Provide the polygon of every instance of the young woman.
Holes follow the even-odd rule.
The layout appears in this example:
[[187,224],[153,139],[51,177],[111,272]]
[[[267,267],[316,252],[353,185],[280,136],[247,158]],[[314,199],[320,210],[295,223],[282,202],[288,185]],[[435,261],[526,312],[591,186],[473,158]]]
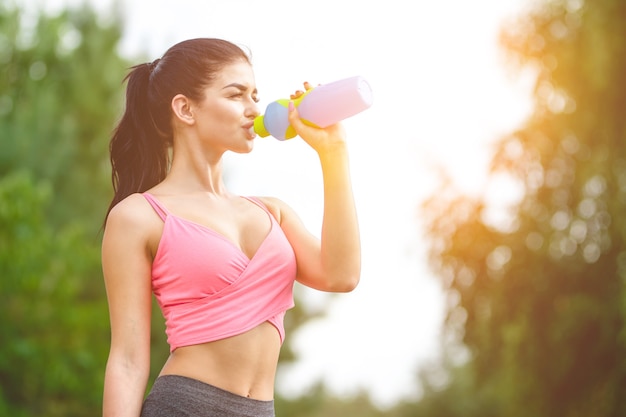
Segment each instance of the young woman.
[[[253,120],[259,113],[255,80],[249,57],[236,45],[220,39],[195,39],[178,43],[153,63],[135,66],[128,76],[126,110],[110,142],[115,194],[107,215],[102,251],[102,261],[111,321],[111,348],[106,368],[103,411],[105,417],[138,416],[274,416],[273,389],[279,351],[284,337],[283,316],[293,305],[292,291],[294,280],[321,291],[344,292],[354,289],[360,277],[360,252],[359,233],[351,186],[344,129],[338,124],[321,130],[301,123],[297,110],[290,106],[289,120],[300,137],[318,153],[323,173],[324,207],[321,240],[307,231],[293,210],[277,198],[237,196],[227,190],[222,179],[222,155],[228,151],[246,153],[253,149]],[[162,310],[171,353],[145,400],[144,396],[149,375],[151,297],[153,292]]]

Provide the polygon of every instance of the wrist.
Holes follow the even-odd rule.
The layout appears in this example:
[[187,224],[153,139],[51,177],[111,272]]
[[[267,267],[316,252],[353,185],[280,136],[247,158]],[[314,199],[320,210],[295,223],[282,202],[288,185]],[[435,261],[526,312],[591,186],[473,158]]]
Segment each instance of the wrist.
[[348,147],[346,142],[342,140],[336,141],[330,141],[319,146],[316,150],[320,158],[330,158],[343,157],[347,156],[348,152]]

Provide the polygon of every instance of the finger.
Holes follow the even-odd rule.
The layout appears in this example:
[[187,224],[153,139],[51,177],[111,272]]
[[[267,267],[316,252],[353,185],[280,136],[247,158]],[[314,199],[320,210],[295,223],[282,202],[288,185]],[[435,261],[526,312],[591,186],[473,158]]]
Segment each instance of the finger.
[[288,105],[288,118],[291,124],[298,123],[300,122],[298,111],[293,102],[294,101],[290,101]]
[[[311,83],[307,81],[308,82],[304,82],[304,86],[306,91],[308,91],[314,88],[316,88],[311,85]],[[317,84],[317,86],[319,86],[322,84]]]
[[298,89],[295,93],[290,95],[290,96],[291,99],[295,99],[303,95],[304,93],[303,91],[299,90]]
[[297,130],[295,131],[299,131],[304,125],[300,118],[298,110],[295,106],[293,102],[289,102],[288,113],[288,118],[291,125]]

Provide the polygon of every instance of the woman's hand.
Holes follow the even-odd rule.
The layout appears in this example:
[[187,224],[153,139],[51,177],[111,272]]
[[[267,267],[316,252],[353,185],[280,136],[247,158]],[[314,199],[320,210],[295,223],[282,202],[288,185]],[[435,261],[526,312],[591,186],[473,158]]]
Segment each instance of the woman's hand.
[[300,97],[306,92],[310,91],[313,87],[311,87],[309,82],[305,81],[303,84],[305,89],[305,91],[300,90],[296,90],[296,92],[295,93],[290,95],[290,97],[293,101],[294,100]]
[[[339,147],[345,146],[346,136],[345,131],[340,123],[323,128],[312,126],[303,122],[300,118],[297,108],[290,101],[289,108],[289,119],[290,123],[300,137],[319,153],[324,153]],[[312,88],[308,82],[303,82],[306,91],[298,90],[289,97],[294,100],[300,97]]]
[[[341,292],[352,291],[360,280],[361,256],[359,230],[351,183],[345,131],[340,123],[323,128],[308,125],[301,120],[293,102],[289,103],[289,120],[298,135],[318,153],[322,170],[324,189],[324,210],[321,236],[320,240],[307,233],[296,215],[288,208],[281,209],[282,219],[281,224],[296,253],[298,268],[298,281],[307,286],[325,291]],[[298,91],[291,96],[292,100],[301,96],[305,92]],[[309,83],[303,83],[307,91],[311,89]]]

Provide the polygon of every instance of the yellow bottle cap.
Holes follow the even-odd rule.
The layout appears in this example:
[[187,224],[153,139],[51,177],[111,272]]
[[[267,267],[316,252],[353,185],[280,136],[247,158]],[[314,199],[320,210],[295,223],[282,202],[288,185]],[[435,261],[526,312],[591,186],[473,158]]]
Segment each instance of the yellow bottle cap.
[[258,115],[254,120],[254,131],[261,137],[266,137],[270,135],[270,134],[266,129],[264,123],[264,116],[262,115]]

